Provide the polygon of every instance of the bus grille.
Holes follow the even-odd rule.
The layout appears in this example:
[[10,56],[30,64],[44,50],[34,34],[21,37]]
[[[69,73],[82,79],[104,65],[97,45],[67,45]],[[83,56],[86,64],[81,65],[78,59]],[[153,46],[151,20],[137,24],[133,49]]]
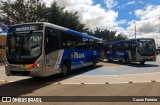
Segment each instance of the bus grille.
[[30,73],[30,71],[10,71],[12,75],[23,76],[28,76]]

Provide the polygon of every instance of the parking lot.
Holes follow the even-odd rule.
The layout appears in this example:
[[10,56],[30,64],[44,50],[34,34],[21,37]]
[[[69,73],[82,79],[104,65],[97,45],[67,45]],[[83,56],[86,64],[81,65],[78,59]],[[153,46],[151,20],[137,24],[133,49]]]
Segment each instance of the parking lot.
[[[70,84],[92,84],[107,84],[105,83],[112,84],[116,84],[132,82],[137,83],[148,82],[155,81],[160,82],[160,71],[159,67],[160,63],[160,56],[158,56],[156,62],[146,62],[145,66],[138,63],[129,64],[114,62],[109,62],[105,61],[100,63],[98,63],[97,67],[94,69],[87,67],[89,68],[84,68],[73,71],[69,77],[60,81],[59,81],[55,83]],[[5,66],[1,66],[0,69],[0,81],[3,82],[12,82],[29,78],[31,77],[12,76],[7,77],[5,74],[4,67]]]
[[[160,56],[158,56],[156,62],[148,62],[147,61],[145,65],[141,65],[138,63],[130,64],[128,65],[123,63],[113,62],[104,62],[98,63],[97,67],[94,69],[90,67],[79,69],[72,72],[70,73],[72,74],[65,78],[60,78],[59,75],[54,75],[49,77],[43,78],[35,78],[27,77],[11,76],[9,77],[5,76],[4,67],[5,66],[1,66],[0,71],[0,90],[1,96],[56,96],[160,96],[159,88],[160,86],[160,71],[159,67],[160,63]],[[111,105],[110,101],[109,103],[100,103],[103,105]],[[125,105],[121,103],[111,103],[115,105]],[[125,103],[125,104],[126,105],[136,105],[133,103]],[[59,105],[64,104],[63,102],[61,103],[55,103],[53,104]],[[75,103],[64,103],[67,104],[73,104],[75,105]],[[141,105],[146,105],[146,103],[141,103]],[[77,102],[76,105],[77,105],[81,104]],[[153,103],[157,105],[159,104],[157,103]],[[92,104],[90,103],[85,103],[88,104]],[[99,104],[98,102],[96,105]]]

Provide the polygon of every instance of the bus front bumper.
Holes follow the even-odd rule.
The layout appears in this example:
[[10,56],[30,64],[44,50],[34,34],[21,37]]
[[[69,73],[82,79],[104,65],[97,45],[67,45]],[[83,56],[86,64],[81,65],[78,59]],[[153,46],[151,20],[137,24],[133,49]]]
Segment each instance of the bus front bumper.
[[22,70],[18,69],[20,70],[13,69],[9,69],[9,67],[5,67],[5,72],[7,76],[31,76],[40,77],[44,77],[45,75],[44,71],[42,69],[44,68],[34,68],[30,70]]
[[140,61],[156,61],[156,56],[145,56],[141,57],[138,57],[137,60]]

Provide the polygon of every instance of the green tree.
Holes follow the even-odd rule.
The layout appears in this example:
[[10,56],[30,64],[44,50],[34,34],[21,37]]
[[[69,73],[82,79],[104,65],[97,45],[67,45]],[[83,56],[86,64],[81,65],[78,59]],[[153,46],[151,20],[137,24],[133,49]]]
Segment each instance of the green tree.
[[127,37],[120,34],[119,34],[116,36],[117,31],[111,31],[107,29],[102,29],[98,28],[93,32],[91,32],[93,36],[101,38],[105,41],[103,42],[109,42],[121,40],[124,40],[129,39]]
[[11,24],[15,24],[27,22],[34,22],[44,19],[44,16],[46,12],[46,7],[45,3],[40,0],[17,0],[13,1],[11,0],[3,1],[1,0],[0,3],[0,21],[7,22],[5,23]]
[[127,40],[128,38],[128,37],[121,34],[119,34],[115,37],[114,41],[123,40]]

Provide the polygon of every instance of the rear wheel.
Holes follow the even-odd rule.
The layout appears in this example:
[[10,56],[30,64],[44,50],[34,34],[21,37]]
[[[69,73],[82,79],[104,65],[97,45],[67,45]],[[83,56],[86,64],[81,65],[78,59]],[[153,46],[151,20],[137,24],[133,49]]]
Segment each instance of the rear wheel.
[[113,60],[112,61],[109,55],[108,57],[108,61],[110,62],[114,61]]

